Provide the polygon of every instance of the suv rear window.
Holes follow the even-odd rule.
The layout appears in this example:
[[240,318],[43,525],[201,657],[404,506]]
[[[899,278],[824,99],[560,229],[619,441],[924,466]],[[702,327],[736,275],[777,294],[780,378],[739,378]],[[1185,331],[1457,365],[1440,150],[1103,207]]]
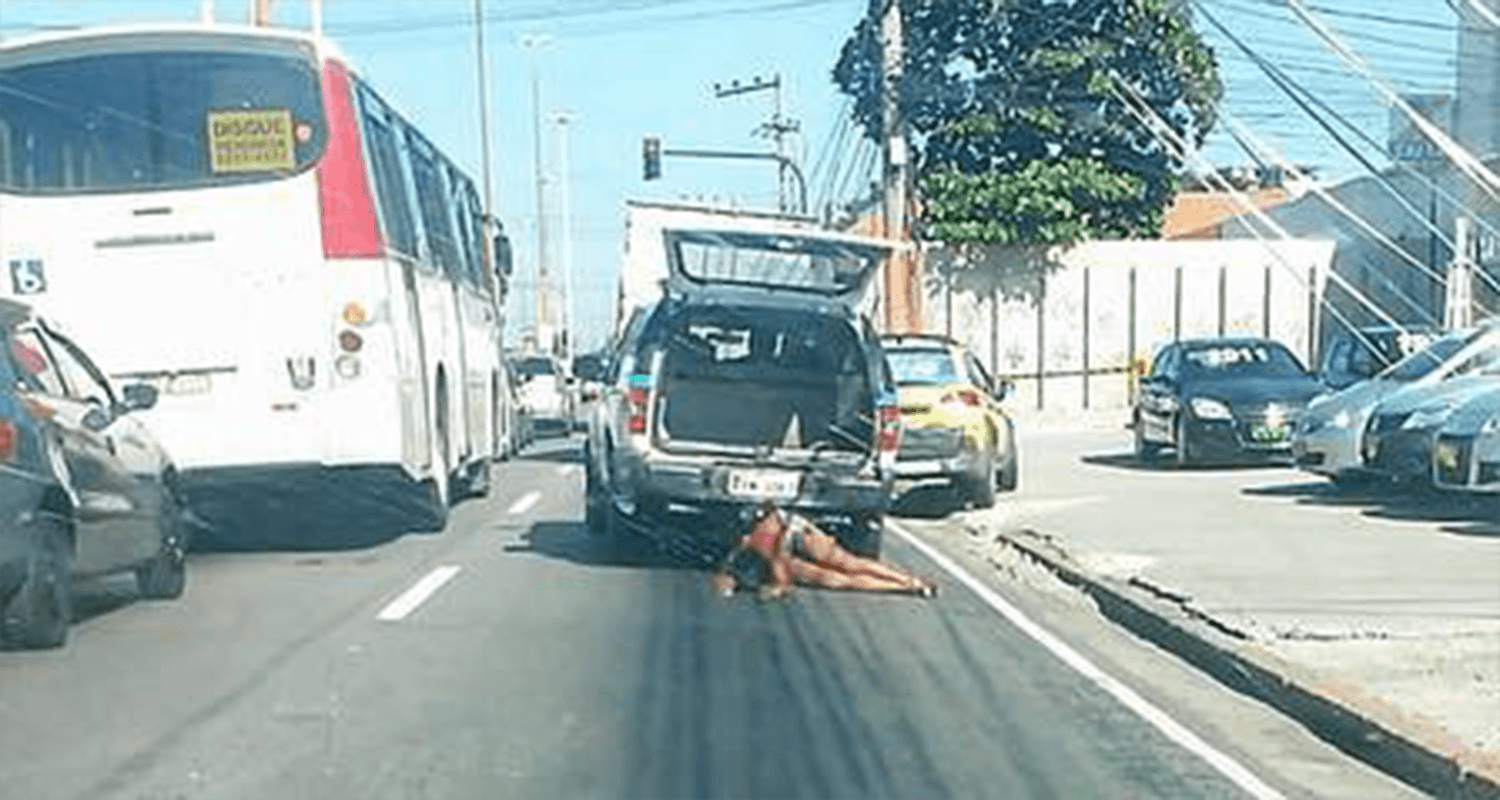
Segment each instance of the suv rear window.
[[872,248],[849,243],[811,237],[744,232],[698,231],[673,231],[668,235],[677,264],[687,278],[698,283],[722,283],[783,288],[834,295],[857,292],[877,265],[881,253]]
[[873,395],[870,383],[870,351],[851,322],[838,316],[784,309],[690,306],[667,316],[646,345],[661,353],[661,430],[666,439],[750,446],[776,446],[867,450],[872,434]]

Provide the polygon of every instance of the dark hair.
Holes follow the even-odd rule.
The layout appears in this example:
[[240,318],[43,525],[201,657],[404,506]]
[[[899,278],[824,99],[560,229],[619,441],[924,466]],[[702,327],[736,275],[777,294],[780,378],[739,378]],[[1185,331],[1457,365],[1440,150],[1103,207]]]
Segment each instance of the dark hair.
[[769,565],[758,553],[744,547],[737,547],[729,553],[723,564],[722,570],[734,577],[737,584],[743,587],[753,589],[769,582],[770,578]]

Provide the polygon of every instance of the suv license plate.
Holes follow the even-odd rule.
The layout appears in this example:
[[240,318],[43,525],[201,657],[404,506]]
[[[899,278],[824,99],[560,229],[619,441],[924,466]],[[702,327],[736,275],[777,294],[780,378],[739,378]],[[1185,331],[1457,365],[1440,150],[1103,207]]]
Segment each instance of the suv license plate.
[[732,495],[744,497],[783,499],[795,498],[799,490],[801,474],[797,472],[770,470],[729,470],[727,482],[727,492]]

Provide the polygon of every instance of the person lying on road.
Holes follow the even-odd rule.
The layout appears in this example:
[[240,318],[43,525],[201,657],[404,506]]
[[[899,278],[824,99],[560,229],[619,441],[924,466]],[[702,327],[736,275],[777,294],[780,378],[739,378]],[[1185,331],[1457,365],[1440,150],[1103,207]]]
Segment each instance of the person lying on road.
[[757,584],[762,600],[787,596],[793,584],[834,589],[910,593],[925,597],[934,597],[938,591],[935,584],[873,559],[859,557],[843,549],[834,537],[823,532],[809,520],[794,513],[784,513],[768,500],[756,510],[749,533],[743,536],[715,570],[711,583],[721,595],[730,596],[739,584]]

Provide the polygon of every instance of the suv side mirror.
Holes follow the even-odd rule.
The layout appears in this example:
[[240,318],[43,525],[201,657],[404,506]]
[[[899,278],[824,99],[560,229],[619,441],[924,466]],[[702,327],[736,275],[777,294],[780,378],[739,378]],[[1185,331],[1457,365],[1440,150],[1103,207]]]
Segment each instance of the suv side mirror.
[[122,405],[126,411],[132,411],[150,409],[157,403],[159,396],[158,390],[155,386],[145,383],[133,383],[121,387]]
[[999,380],[996,384],[994,395],[997,400],[1003,400],[1015,392],[1015,382],[1011,379],[1008,378]]

